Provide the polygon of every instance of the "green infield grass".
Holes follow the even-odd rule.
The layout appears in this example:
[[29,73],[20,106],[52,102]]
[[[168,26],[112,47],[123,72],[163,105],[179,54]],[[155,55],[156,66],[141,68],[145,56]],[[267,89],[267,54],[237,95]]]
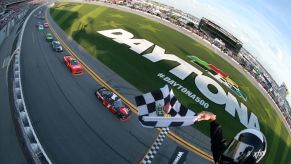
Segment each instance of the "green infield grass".
[[[256,87],[245,77],[237,70],[224,60],[209,49],[197,42],[179,32],[159,23],[143,17],[130,13],[106,7],[86,4],[70,3],[57,3],[54,7],[50,9],[50,13],[53,18],[62,29],[93,56],[105,64],[114,71],[140,90],[145,92],[162,87],[165,83],[163,80],[157,77],[157,73],[163,73],[190,90],[203,99],[207,101],[207,98],[201,94],[194,83],[194,74],[182,81],[168,71],[178,65],[178,63],[167,61],[162,61],[154,63],[129,49],[129,46],[117,43],[95,31],[121,28],[134,34],[136,38],[145,39],[165,49],[169,53],[174,54],[186,61],[192,64],[197,68],[202,70],[202,68],[189,61],[192,60],[186,56],[194,55],[207,62],[213,64],[228,74],[242,89],[246,94],[249,100],[245,101],[241,98],[237,97],[238,101],[243,103],[247,106],[249,111],[253,112],[259,119],[261,131],[265,134],[268,142],[268,151],[263,163],[274,164],[285,164],[290,163],[291,151],[291,138],[282,122],[276,112]],[[219,122],[223,127],[225,138],[230,139],[237,133],[245,127],[240,124],[238,117],[234,118],[224,111],[224,105],[217,105],[208,100],[209,106],[208,110],[216,114]],[[206,110],[194,101],[176,89],[175,93],[180,101],[195,112]],[[196,123],[193,127],[197,128],[205,134],[209,135],[209,122]],[[226,86],[220,85],[226,90],[230,92],[235,96]],[[148,52],[152,52],[152,48]]]

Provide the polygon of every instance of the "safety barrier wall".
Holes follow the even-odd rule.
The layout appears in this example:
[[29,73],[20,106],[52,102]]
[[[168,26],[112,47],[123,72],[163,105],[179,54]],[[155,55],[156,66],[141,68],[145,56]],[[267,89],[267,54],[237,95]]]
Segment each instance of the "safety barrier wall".
[[47,4],[43,4],[35,9],[29,14],[24,23],[21,30],[17,44],[16,49],[12,55],[12,59],[14,56],[13,71],[13,92],[14,102],[16,109],[18,113],[18,117],[17,120],[20,126],[21,132],[24,138],[24,141],[32,157],[34,163],[46,163],[50,164],[52,163],[50,159],[49,159],[40,142],[36,134],[30,118],[28,113],[23,94],[21,79],[21,68],[20,64],[21,52],[21,45],[24,31],[29,18],[35,11]]

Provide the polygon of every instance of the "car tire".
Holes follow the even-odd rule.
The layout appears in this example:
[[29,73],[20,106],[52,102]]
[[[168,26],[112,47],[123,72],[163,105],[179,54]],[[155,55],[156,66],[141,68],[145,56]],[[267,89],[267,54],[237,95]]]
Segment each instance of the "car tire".
[[121,119],[122,118],[120,113],[116,113],[116,117],[119,119]]

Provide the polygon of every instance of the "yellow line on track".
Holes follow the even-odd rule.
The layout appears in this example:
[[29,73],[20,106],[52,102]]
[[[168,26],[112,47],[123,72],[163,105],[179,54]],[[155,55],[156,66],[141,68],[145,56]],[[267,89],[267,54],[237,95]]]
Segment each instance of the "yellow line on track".
[[[135,105],[133,104],[108,84],[99,76],[88,66],[87,66],[85,62],[78,57],[67,45],[62,39],[55,31],[48,20],[47,16],[47,12],[45,13],[46,17],[46,20],[49,25],[49,27],[52,32],[56,38],[60,41],[67,51],[79,61],[83,66],[85,70],[96,82],[110,90],[122,99],[125,103],[125,104],[129,106],[136,115],[137,113],[137,109]],[[174,133],[170,131],[168,135],[172,140],[198,155],[208,160],[209,161],[213,162],[213,157],[204,151],[196,147],[190,143],[178,136]],[[157,129],[160,131],[161,131],[161,129]]]

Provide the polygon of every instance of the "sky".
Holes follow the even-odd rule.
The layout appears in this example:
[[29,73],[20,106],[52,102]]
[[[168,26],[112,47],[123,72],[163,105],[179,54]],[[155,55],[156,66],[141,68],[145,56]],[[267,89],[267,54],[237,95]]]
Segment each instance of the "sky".
[[[243,42],[243,47],[252,53],[270,74],[279,85],[285,82],[290,93],[291,92],[291,1],[287,0],[154,0],[169,5],[200,18],[205,17],[213,21],[231,33]],[[291,96],[290,94],[286,98],[291,106]]]

